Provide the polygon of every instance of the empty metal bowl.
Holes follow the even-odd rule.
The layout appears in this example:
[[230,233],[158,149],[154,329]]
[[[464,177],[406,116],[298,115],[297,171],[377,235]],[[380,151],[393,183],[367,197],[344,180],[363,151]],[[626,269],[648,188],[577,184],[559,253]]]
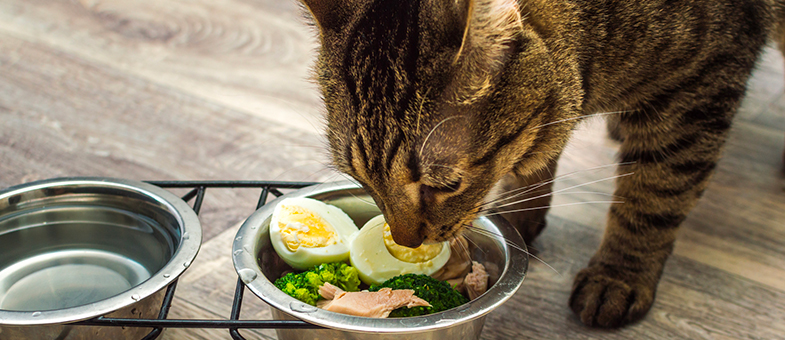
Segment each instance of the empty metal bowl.
[[[522,284],[528,265],[528,255],[523,251],[509,246],[503,239],[469,232],[465,235],[475,246],[471,253],[473,260],[484,263],[490,275],[488,291],[471,302],[447,311],[418,317],[380,319],[352,316],[326,311],[298,301],[276,288],[272,282],[291,268],[280,259],[271,245],[269,237],[269,225],[274,207],[285,197],[310,197],[336,206],[344,210],[360,228],[380,212],[369,195],[351,181],[316,185],[282,196],[259,209],[246,220],[239,230],[233,245],[234,264],[239,276],[252,292],[271,306],[273,318],[283,320],[299,319],[328,329],[277,329],[278,339],[478,339],[484,324],[485,316],[512,296]],[[517,231],[501,217],[481,217],[473,222],[474,226],[499,236],[525,249],[523,241]]]
[[56,339],[119,338],[138,339],[151,330],[137,328],[73,326],[63,324],[105,315],[135,318],[155,318],[166,287],[190,265],[201,245],[201,229],[197,216],[185,202],[164,189],[138,181],[98,178],[61,178],[29,183],[0,191],[0,339]]

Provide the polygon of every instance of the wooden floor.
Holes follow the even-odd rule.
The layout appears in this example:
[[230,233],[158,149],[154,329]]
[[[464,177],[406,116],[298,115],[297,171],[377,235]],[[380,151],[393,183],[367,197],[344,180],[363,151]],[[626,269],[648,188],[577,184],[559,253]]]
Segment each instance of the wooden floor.
[[[341,178],[326,167],[320,102],[314,85],[308,79],[315,45],[292,0],[49,1],[39,0],[0,0],[0,187],[59,176],[103,176],[146,180],[249,179],[321,181]],[[785,180],[781,169],[785,127],[785,76],[781,54],[769,47],[750,83],[750,91],[736,122],[724,158],[706,195],[681,228],[676,250],[666,266],[654,306],[643,321],[619,330],[596,330],[583,327],[565,306],[574,274],[584,266],[600,242],[608,206],[587,204],[552,208],[549,227],[535,243],[539,256],[560,274],[535,261],[522,288],[509,302],[488,316],[483,339],[785,339]],[[230,247],[237,225],[252,212],[258,191],[225,189],[208,192],[201,215],[205,238],[198,259],[181,279],[171,317],[227,318],[236,277],[230,258]],[[618,145],[606,138],[601,120],[583,123],[561,161],[558,173],[581,172],[557,183],[559,189],[612,176],[614,169],[585,170],[614,163]],[[165,339],[229,339],[227,332],[215,330],[168,330]],[[249,293],[242,318],[270,318],[268,307]],[[556,195],[555,205],[598,200],[597,195],[566,193]],[[589,184],[584,191],[613,192],[611,181]],[[249,338],[275,338],[274,331],[244,331]]]

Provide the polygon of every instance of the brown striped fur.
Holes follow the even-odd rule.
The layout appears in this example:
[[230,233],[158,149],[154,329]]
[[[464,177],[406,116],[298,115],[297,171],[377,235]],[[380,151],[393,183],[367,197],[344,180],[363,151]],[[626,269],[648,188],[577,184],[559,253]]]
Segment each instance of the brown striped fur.
[[[633,1],[611,0],[347,0],[303,0],[319,27],[321,48],[315,69],[327,109],[327,135],[335,166],[361,182],[384,212],[397,243],[411,246],[448,239],[474,218],[496,183],[506,191],[552,178],[558,158],[579,116],[606,111],[624,111],[608,120],[612,135],[622,141],[619,173],[635,173],[618,179],[616,194],[627,202],[612,207],[601,247],[575,279],[569,303],[582,322],[591,326],[618,326],[641,318],[650,308],[665,261],[673,249],[677,229],[708,184],[759,52],[770,37],[785,45],[783,0],[675,0]],[[545,227],[545,209],[507,215],[529,242]],[[549,196],[512,206],[515,210],[549,204]]]

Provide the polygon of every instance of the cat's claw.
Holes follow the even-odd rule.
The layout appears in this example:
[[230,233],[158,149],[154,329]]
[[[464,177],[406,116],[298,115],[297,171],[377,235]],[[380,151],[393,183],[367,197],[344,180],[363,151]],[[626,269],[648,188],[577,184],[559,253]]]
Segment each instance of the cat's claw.
[[656,279],[653,285],[638,279],[630,279],[637,276],[631,273],[620,273],[610,269],[601,264],[594,264],[580,271],[575,278],[573,289],[569,302],[571,308],[585,325],[592,327],[618,327],[635,321],[643,317],[652,305],[656,288]]

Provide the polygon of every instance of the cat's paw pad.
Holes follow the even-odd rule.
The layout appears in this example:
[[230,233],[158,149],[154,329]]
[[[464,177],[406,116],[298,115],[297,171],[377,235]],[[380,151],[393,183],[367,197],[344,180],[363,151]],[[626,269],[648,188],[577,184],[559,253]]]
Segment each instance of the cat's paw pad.
[[576,277],[569,303],[571,308],[585,325],[593,327],[618,327],[636,320],[644,316],[653,303],[656,286],[656,281],[652,284],[640,280],[628,279],[636,275],[628,273],[620,273],[610,270],[602,265],[593,265],[579,272]]

